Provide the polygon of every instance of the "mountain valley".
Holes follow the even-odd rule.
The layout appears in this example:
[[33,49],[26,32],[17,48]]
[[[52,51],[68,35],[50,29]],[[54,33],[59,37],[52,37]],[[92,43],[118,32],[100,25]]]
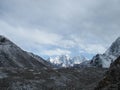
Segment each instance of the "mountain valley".
[[[63,55],[53,59],[50,59],[47,61],[40,57],[32,53],[27,52],[18,47],[18,46],[4,36],[0,36],[0,90],[95,90],[103,90],[102,88],[106,86],[107,86],[107,88],[113,87],[113,83],[115,86],[119,80],[119,57],[118,60],[114,60],[119,56],[120,52],[120,38],[117,39],[112,45],[105,53],[106,54],[99,54],[95,56],[92,60],[87,60],[83,57],[81,56],[73,57],[73,58],[66,55]],[[119,85],[116,87],[115,88],[119,88]],[[104,79],[102,78],[106,76]],[[105,90],[109,90],[109,89],[105,89]],[[114,90],[116,90],[118,89],[114,89]],[[107,65],[106,67],[104,66]],[[118,77],[115,76],[117,75]],[[105,79],[108,78],[107,80]]]

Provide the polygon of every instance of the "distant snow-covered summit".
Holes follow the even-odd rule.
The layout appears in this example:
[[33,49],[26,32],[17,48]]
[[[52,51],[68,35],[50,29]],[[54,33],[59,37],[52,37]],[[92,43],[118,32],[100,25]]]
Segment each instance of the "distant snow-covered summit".
[[48,61],[54,65],[58,67],[71,67],[75,65],[75,64],[79,64],[87,60],[86,59],[84,56],[78,56],[72,57],[68,55],[60,55],[62,56],[57,56],[53,58],[49,58]]

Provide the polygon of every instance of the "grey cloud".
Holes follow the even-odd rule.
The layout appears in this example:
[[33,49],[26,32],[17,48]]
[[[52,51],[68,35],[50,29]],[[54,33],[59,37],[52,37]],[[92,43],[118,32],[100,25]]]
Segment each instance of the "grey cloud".
[[[37,28],[41,33],[43,30],[48,33],[52,33],[57,35],[61,37],[57,43],[60,44],[56,46],[61,47],[67,47],[71,48],[80,47],[86,50],[91,51],[96,53],[99,52],[103,53],[105,48],[108,48],[111,43],[119,36],[120,36],[120,1],[118,0],[1,0],[0,3],[0,20],[6,23],[10,26],[11,26],[11,29],[7,28],[4,30],[4,34],[8,35],[8,33],[7,29],[12,30],[13,28],[17,30],[19,28],[23,28],[23,30],[28,29],[30,28],[29,32],[34,32]],[[42,41],[38,44],[45,43],[41,39],[37,39]],[[54,45],[57,42],[51,40],[51,41]],[[94,50],[89,50],[90,45],[93,49]],[[95,51],[97,45],[98,46],[99,46],[98,50]],[[1,24],[0,28],[4,28]],[[82,46],[87,45],[84,47]],[[0,32],[2,32],[1,29]],[[11,35],[10,33],[9,36]],[[36,41],[39,42],[40,42],[40,41]]]

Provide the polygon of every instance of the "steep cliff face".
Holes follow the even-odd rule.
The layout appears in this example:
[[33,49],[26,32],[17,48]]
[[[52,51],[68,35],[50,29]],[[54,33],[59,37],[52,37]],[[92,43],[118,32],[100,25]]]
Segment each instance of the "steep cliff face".
[[120,55],[111,65],[105,76],[103,80],[101,81],[100,82],[96,88],[94,89],[97,90],[120,90]]
[[24,51],[8,39],[3,36],[0,36],[0,67],[7,67],[22,68],[40,68],[47,67],[45,61],[41,58],[37,59],[39,58],[34,57],[28,53],[29,52]]
[[120,36],[119,39],[118,37],[114,43],[113,41],[113,43],[107,51],[103,54],[98,54],[92,58],[94,59],[91,60],[91,64],[94,66],[106,68],[109,68],[111,63],[117,59],[119,57],[120,53]]

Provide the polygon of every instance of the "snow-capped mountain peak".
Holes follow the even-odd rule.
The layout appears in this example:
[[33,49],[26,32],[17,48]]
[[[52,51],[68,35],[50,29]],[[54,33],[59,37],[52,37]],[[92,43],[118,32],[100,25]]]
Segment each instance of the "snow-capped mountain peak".
[[70,57],[69,55],[60,55],[62,56],[57,56],[53,58],[50,58],[47,60],[56,66],[61,67],[71,67],[75,65],[75,64],[79,64],[85,61],[86,61],[85,57],[81,56]]
[[72,58],[74,62],[74,64],[79,64],[83,62],[84,61],[86,61],[86,58],[83,56],[76,56]]
[[91,63],[94,67],[95,66],[106,68],[109,68],[111,63],[115,60],[117,59],[120,54],[120,37],[119,37],[114,41],[116,42],[113,42],[111,46],[108,48],[104,54],[97,54],[96,57],[95,55],[91,61]]
[[116,42],[113,42],[109,49],[104,53],[107,55],[114,55],[119,56],[116,54],[120,53],[120,37],[119,37],[114,41]]

